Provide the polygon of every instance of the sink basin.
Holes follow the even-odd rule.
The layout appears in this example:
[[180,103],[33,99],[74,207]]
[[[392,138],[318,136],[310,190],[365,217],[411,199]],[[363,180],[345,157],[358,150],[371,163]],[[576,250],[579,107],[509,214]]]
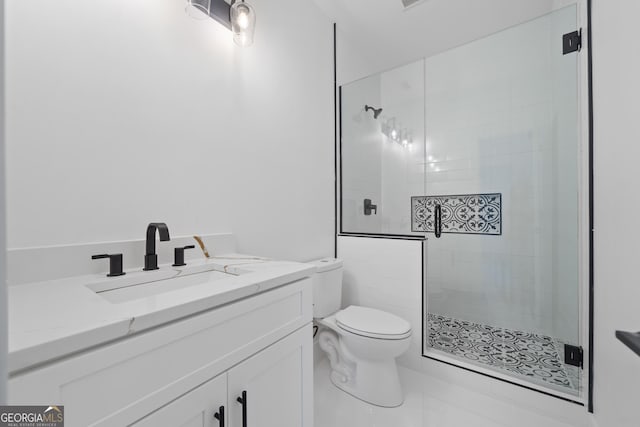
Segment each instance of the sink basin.
[[86,285],[88,288],[97,293],[112,291],[117,289],[140,285],[147,283],[165,280],[178,276],[181,272],[174,270],[169,269],[165,270],[159,270],[147,272],[141,271],[129,272],[125,275],[111,278],[104,278],[97,282]]
[[223,272],[218,270],[225,268],[211,264],[194,266],[189,268],[160,270],[149,272],[142,271],[129,273],[125,276],[104,280],[86,285],[86,287],[110,302],[115,303],[120,303],[148,297],[207,283],[214,285],[216,281],[241,274],[245,271]]
[[249,272],[249,271],[237,267],[233,265],[228,265],[213,263],[206,263],[208,264],[193,265],[189,265],[182,267],[173,267],[177,270],[180,271],[180,275],[195,274],[211,271],[217,271],[233,275],[240,275]]

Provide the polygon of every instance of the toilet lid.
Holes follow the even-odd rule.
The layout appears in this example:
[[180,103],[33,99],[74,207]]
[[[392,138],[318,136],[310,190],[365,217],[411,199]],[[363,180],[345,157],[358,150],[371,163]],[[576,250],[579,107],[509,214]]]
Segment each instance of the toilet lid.
[[337,325],[343,329],[358,334],[371,337],[393,339],[398,339],[410,335],[411,331],[411,325],[403,319],[390,313],[375,309],[357,306],[350,306],[345,309],[337,313],[335,317]]

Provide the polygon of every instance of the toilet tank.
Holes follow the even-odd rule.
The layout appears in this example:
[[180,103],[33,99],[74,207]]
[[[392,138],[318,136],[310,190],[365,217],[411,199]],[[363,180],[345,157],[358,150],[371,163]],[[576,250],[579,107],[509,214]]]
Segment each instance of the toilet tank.
[[342,292],[342,274],[343,276],[342,260],[331,258],[325,258],[309,263],[316,267],[316,272],[313,278],[313,318],[324,318],[336,312],[341,308]]

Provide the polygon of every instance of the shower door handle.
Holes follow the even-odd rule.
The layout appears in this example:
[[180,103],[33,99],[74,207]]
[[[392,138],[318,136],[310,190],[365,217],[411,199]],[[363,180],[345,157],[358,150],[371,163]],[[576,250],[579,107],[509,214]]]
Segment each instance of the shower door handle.
[[434,220],[434,230],[435,236],[436,238],[440,238],[442,233],[442,223],[441,218],[442,216],[441,207],[440,203],[435,205]]

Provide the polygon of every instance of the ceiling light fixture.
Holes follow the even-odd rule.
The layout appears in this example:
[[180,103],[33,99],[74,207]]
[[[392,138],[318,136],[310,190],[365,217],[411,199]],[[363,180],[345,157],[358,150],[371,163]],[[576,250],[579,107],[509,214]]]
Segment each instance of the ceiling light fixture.
[[224,0],[186,0],[186,11],[188,15],[196,19],[200,19],[208,17],[212,18],[233,32],[233,41],[240,46],[245,47],[250,46],[253,42],[255,29],[256,17],[255,12],[252,6],[243,0],[232,0],[231,5]]

